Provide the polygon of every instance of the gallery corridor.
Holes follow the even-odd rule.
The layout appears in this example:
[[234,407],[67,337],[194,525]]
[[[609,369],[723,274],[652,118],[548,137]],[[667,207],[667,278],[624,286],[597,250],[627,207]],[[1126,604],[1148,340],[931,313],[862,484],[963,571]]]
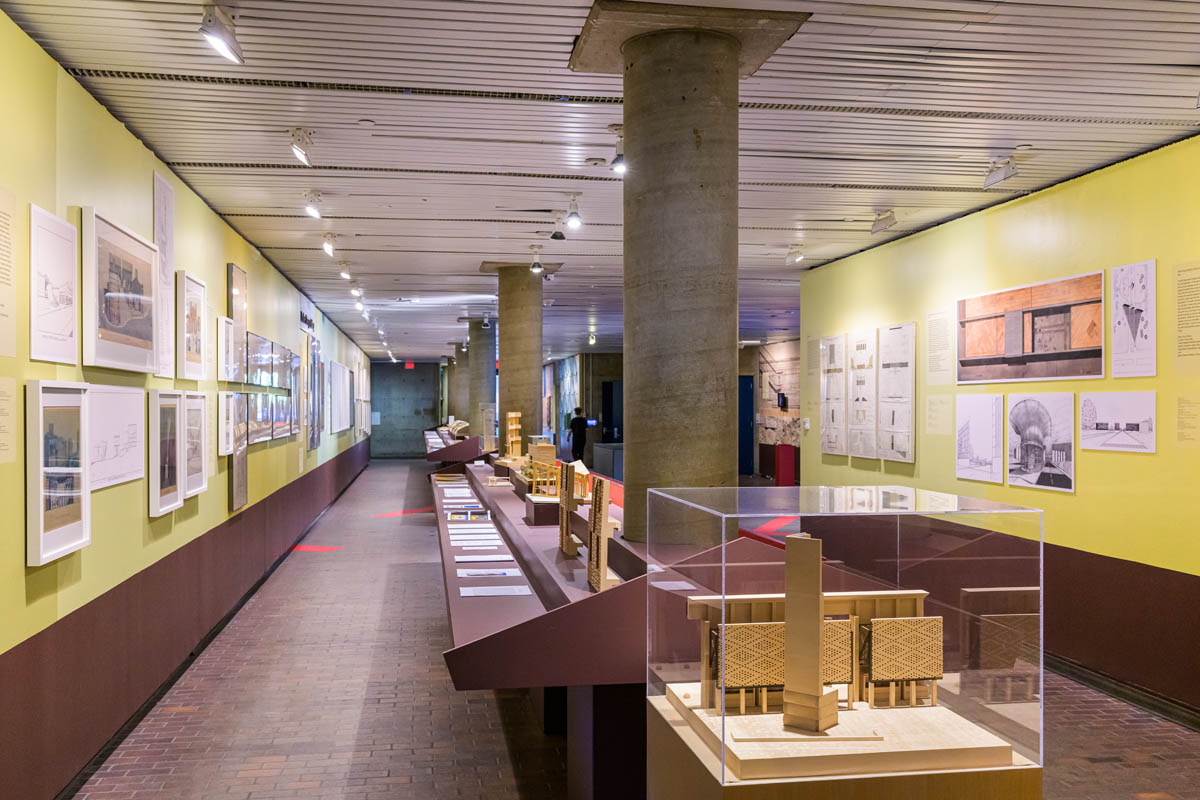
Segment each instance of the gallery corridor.
[[[455,692],[440,655],[449,640],[426,463],[377,460],[355,481],[272,576],[115,750],[97,762],[76,796],[88,800],[255,800],[271,798],[341,798],[364,800],[443,797],[536,800],[565,797],[564,740],[539,733],[524,693]],[[1049,800],[1197,800],[1200,796],[1200,735],[1050,673],[1047,677],[1045,797]]]

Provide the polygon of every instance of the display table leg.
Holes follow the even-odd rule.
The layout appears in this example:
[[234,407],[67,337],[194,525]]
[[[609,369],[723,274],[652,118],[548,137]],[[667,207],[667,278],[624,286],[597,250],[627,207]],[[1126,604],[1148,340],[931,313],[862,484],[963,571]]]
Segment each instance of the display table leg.
[[568,687],[567,692],[567,800],[608,800],[615,797],[624,800],[640,800],[645,797],[646,785],[645,759],[646,693],[645,684],[620,684],[614,685]]

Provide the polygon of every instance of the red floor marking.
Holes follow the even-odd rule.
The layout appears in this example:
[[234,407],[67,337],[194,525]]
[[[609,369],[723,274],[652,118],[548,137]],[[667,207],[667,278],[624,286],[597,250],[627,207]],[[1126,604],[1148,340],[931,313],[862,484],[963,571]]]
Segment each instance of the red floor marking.
[[372,515],[372,518],[392,518],[421,513],[428,513],[434,511],[434,506],[412,509],[396,511]]
[[774,519],[754,529],[755,533],[767,535],[773,534],[782,528],[799,519],[799,517],[793,516],[782,516]]
[[307,545],[297,545],[293,547],[293,551],[304,552],[329,552],[344,549],[340,546],[329,546]]

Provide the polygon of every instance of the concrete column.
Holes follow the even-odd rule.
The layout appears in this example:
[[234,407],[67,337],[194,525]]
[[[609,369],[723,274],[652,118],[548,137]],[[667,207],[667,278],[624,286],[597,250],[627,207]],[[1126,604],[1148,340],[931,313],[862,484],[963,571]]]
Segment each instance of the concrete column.
[[470,421],[470,350],[464,351],[461,345],[456,345],[453,361],[447,368],[447,413],[457,419],[462,419]]
[[623,43],[625,156],[630,168],[624,179],[624,414],[625,539],[645,539],[646,491],[649,487],[737,486],[738,264],[738,117],[739,41],[730,35],[704,30],[666,30],[636,36]]
[[500,393],[497,416],[502,428],[508,412],[517,411],[522,413],[522,453],[527,451],[528,435],[542,434],[542,277],[531,273],[527,266],[508,266],[498,269],[499,281],[498,294]]
[[490,404],[494,406],[496,402],[496,380],[495,353],[497,328],[495,322],[490,323],[488,328],[484,329],[482,320],[470,320],[469,325],[469,335],[470,341],[468,367],[469,375],[469,404],[467,417],[470,422],[469,435],[478,435],[482,437],[486,434],[483,415],[479,408],[481,404]]

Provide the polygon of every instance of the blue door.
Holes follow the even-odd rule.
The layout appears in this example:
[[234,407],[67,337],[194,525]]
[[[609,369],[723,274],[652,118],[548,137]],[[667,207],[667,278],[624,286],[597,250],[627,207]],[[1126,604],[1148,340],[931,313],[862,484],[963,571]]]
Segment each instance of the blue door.
[[754,474],[754,420],[755,416],[754,399],[754,375],[740,375],[738,389],[738,417],[739,445],[738,449],[739,465],[739,474],[750,475]]

